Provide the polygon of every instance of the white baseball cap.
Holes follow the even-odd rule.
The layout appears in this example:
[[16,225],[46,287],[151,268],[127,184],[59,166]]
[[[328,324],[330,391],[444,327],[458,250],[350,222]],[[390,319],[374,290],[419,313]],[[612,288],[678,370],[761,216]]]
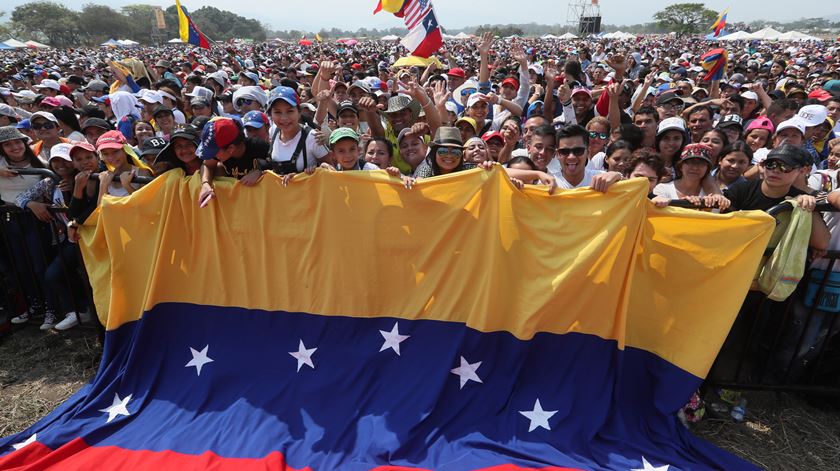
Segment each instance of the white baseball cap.
[[758,97],[757,93],[756,93],[752,91],[746,91],[742,93],[741,92],[740,96],[745,99],[756,101],[758,101],[759,97]]
[[73,146],[73,143],[59,143],[50,148],[50,152],[49,161],[55,158],[59,158],[71,162],[70,151]]
[[43,79],[39,85],[35,85],[34,88],[41,89],[48,88],[53,89],[60,92],[60,84],[56,80],[48,79]]
[[825,122],[828,116],[828,108],[822,105],[806,105],[801,108],[795,118],[796,118],[802,121],[806,127],[810,127],[817,126]]
[[781,131],[785,129],[792,128],[796,129],[804,135],[807,126],[806,122],[802,120],[799,116],[795,116],[792,118],[787,120],[780,123],[776,130],[777,135]]
[[685,122],[682,118],[678,117],[672,117],[662,120],[659,124],[657,130],[657,135],[659,135],[670,130],[677,130],[683,133],[687,132],[686,131]]

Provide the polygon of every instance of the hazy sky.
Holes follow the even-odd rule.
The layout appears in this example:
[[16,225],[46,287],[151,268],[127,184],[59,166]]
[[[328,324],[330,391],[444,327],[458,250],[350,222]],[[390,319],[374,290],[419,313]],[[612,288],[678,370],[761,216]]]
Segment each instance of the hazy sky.
[[[238,2],[227,0],[183,0],[182,5],[191,10],[207,5],[232,11],[246,17],[259,19],[279,30],[296,29],[315,31],[321,28],[357,29],[361,27],[384,28],[401,25],[400,19],[382,12],[375,16],[371,14],[377,0],[253,0]],[[534,22],[546,24],[565,23],[568,3],[563,0],[433,0],[440,25],[453,28],[490,23],[523,23]],[[718,11],[730,7],[729,21],[750,21],[762,19],[780,21],[840,14],[840,6],[829,0],[798,0],[794,2],[779,0],[712,0],[704,2],[708,8]],[[670,4],[677,3],[648,0],[601,0],[601,12],[605,24],[633,24],[651,21],[652,14]],[[174,4],[174,0],[113,0],[106,2],[99,0],[64,0],[60,2],[71,8],[78,9],[85,3],[106,3],[115,8],[129,4],[142,3],[166,7]],[[25,4],[27,0],[3,0],[0,9],[7,12],[6,18],[16,5]]]

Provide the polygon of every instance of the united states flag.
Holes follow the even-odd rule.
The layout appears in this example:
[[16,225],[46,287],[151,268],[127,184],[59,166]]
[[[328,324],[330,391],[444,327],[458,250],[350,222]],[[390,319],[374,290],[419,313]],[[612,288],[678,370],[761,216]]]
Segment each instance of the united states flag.
[[432,8],[431,0],[408,0],[403,8],[404,20],[408,29],[411,30],[421,22],[426,15]]

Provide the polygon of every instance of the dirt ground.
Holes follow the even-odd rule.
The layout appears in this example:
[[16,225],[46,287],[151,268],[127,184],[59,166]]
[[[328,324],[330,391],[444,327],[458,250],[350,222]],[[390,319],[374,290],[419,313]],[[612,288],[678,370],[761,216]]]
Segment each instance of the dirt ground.
[[[840,398],[804,398],[797,395],[756,392],[746,392],[748,402],[746,419],[741,423],[725,420],[706,419],[693,426],[694,433],[766,469],[773,471],[803,470],[816,471],[837,471],[840,467]],[[0,337],[0,437],[21,431],[53,409],[93,377],[97,369],[102,347],[93,328],[81,327],[64,333],[50,332],[45,334],[39,331],[36,325],[15,328],[13,334]]]

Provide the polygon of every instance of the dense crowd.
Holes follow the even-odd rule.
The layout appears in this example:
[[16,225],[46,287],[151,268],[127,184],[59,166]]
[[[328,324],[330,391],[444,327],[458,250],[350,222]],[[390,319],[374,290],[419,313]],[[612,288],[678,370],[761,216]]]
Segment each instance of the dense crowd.
[[[150,178],[172,170],[201,176],[200,206],[213,205],[215,178],[228,176],[247,186],[258,185],[267,170],[283,175],[285,184],[295,184],[294,175],[302,172],[383,170],[403,181],[409,192],[414,181],[478,167],[502,165],[515,185],[533,184],[562,189],[590,187],[602,192],[624,178],[647,178],[653,203],[662,208],[678,198],[719,210],[766,210],[789,198],[809,212],[823,199],[840,207],[840,145],[834,137],[840,130],[840,47],[835,43],[740,42],[727,44],[728,59],[722,79],[712,81],[701,56],[716,45],[695,38],[647,37],[629,41],[599,40],[494,39],[489,34],[471,41],[451,41],[431,60],[400,56],[398,43],[365,40],[351,47],[339,43],[232,45],[202,51],[181,46],[114,49],[0,51],[0,197],[5,204],[28,210],[35,217],[7,214],[0,225],[6,242],[0,261],[7,286],[4,310],[13,325],[39,320],[42,330],[72,328],[88,310],[75,275],[81,268],[75,245],[79,228],[106,195],[124,198]],[[808,242],[815,260],[840,244],[834,212],[813,218]],[[808,336],[811,345],[836,333],[823,330]],[[49,169],[49,178],[24,170]],[[29,267],[32,277],[21,279],[21,267]]]

